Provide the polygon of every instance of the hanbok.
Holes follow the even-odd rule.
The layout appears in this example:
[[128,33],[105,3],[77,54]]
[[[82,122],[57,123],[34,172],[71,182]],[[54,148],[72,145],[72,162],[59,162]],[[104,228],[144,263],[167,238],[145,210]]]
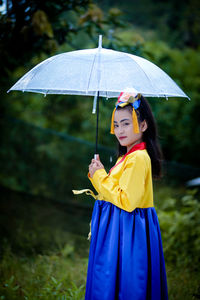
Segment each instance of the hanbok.
[[98,198],[95,202],[92,216],[91,227],[91,237],[87,277],[85,300],[168,300],[167,281],[163,251],[161,235],[157,214],[153,202],[153,194],[151,168],[151,161],[146,149],[146,144],[143,142],[136,145],[126,154],[118,159],[115,166],[110,171],[108,175],[104,169],[97,170],[94,174],[92,178],[88,175],[94,187],[98,193]]

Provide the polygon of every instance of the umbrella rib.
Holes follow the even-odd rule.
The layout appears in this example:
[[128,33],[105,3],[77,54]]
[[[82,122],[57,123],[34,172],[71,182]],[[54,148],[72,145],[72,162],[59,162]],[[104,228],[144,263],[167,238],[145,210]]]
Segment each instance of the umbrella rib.
[[92,65],[89,76],[87,88],[87,93],[88,91],[90,82],[91,76],[93,69],[97,54],[97,52],[96,52],[93,60]]
[[[37,74],[41,71],[40,70],[38,71],[36,67],[37,67],[36,65],[35,70],[36,71],[38,72],[33,72],[33,74],[31,78],[32,79],[28,79],[30,80],[25,84],[25,88],[23,89],[26,89],[26,87],[31,80],[32,82],[33,78],[37,75],[35,74],[39,75]],[[48,65],[49,64],[51,60],[49,58],[49,61],[45,64]],[[38,67],[42,65],[43,63],[42,61],[41,63]],[[30,69],[30,71],[28,73],[32,71]],[[28,74],[27,75],[28,77]]]
[[[150,78],[149,77],[141,67],[138,63],[138,62],[133,59],[134,61],[139,67],[142,71],[149,81],[153,89],[154,89],[154,87]],[[126,55],[130,57],[130,54],[126,54]]]
[[[134,60],[134,61],[141,69],[145,75],[148,79],[153,89],[154,89],[154,86],[153,86],[151,78],[150,78],[140,66],[137,61]],[[181,90],[177,83],[171,78],[170,77],[170,76],[157,66],[155,65],[157,67],[163,72],[164,72],[164,73],[169,79],[173,81],[173,82],[176,86],[177,88]],[[163,96],[160,97],[168,97],[169,95],[162,93]],[[190,98],[182,91],[185,95],[185,97],[187,97],[190,101]],[[131,54],[125,54],[128,55],[130,57]],[[153,62],[152,64],[154,65]]]
[[[107,80],[105,80],[106,92],[106,98],[108,98],[108,93],[107,84]],[[106,78],[105,73],[105,69],[103,64],[102,63],[103,75],[104,75],[103,78],[105,79]]]

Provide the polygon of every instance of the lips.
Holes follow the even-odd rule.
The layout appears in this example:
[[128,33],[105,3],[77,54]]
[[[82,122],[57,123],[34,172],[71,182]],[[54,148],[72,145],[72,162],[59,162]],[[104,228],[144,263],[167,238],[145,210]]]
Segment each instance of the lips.
[[122,140],[126,138],[126,136],[123,136],[119,137],[120,140]]

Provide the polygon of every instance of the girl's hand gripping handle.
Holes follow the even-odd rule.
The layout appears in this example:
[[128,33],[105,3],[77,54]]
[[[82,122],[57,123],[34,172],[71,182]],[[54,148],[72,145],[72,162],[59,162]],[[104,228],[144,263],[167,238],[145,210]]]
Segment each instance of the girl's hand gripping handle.
[[89,166],[89,171],[90,177],[94,177],[93,176],[96,171],[100,169],[104,169],[104,167],[100,160],[99,155],[100,154],[95,154],[95,159],[93,159],[91,160],[91,164]]

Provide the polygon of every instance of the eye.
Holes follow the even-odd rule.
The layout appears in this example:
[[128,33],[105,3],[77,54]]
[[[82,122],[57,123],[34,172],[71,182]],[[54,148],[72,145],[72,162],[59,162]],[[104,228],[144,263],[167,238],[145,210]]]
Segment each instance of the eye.
[[117,128],[119,126],[115,124],[114,123],[114,128]]
[[129,122],[125,122],[124,125],[125,126],[127,126],[131,124]]

